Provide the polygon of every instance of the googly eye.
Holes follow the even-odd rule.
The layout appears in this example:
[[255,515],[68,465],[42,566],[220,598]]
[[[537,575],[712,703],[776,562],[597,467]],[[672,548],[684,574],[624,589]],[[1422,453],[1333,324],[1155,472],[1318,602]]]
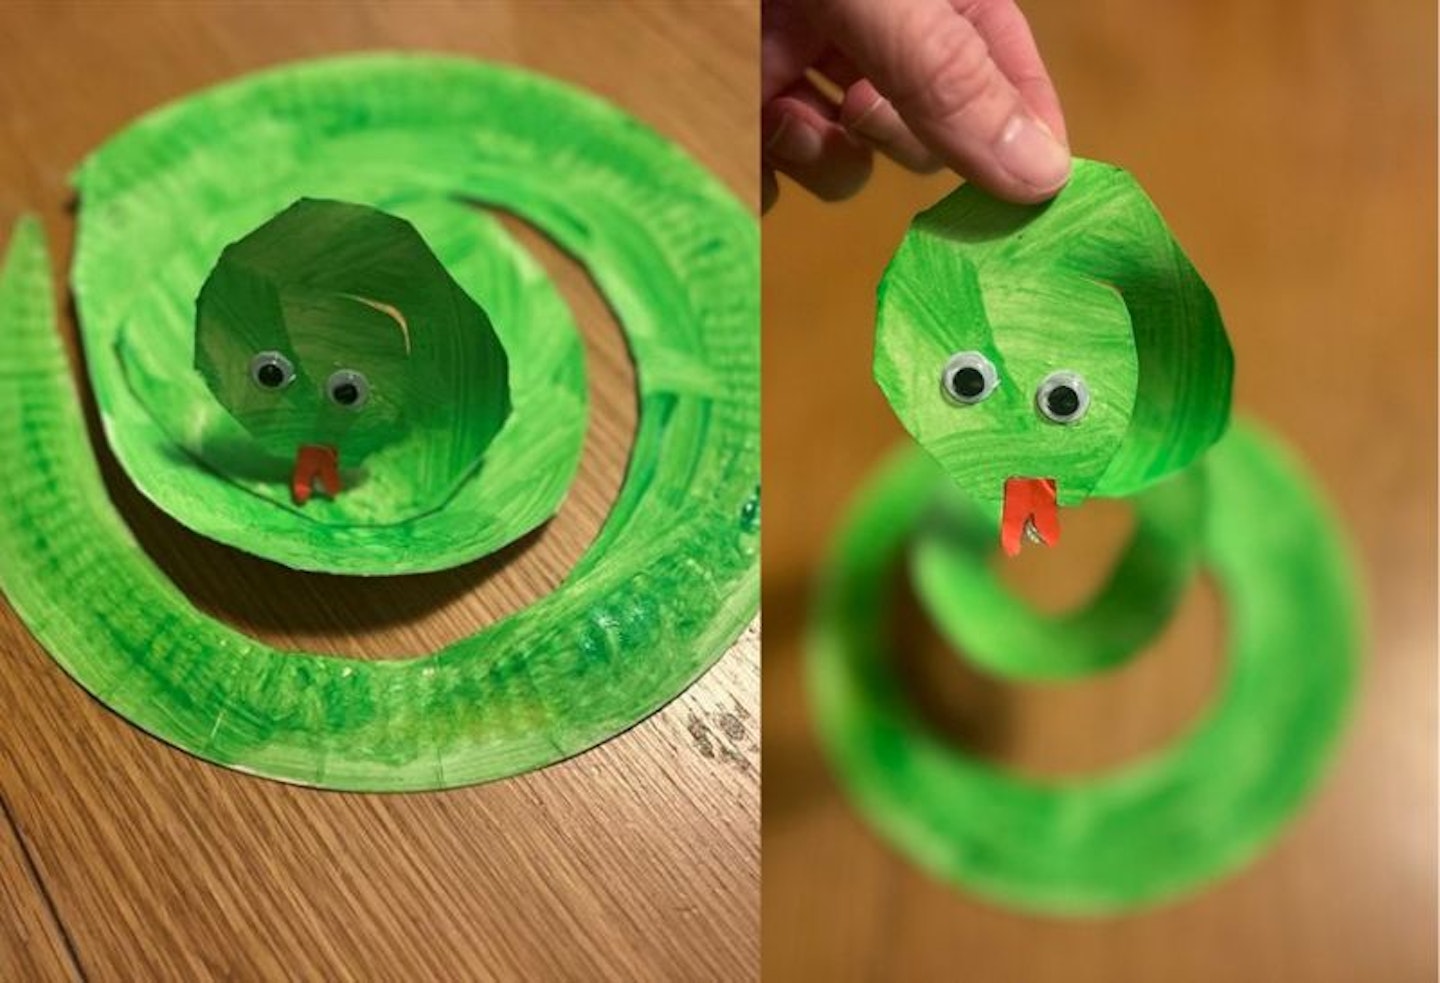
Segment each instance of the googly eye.
[[1036,398],[1037,409],[1046,419],[1059,424],[1073,424],[1085,416],[1090,404],[1090,395],[1084,381],[1078,374],[1068,371],[1055,371],[1046,376],[1037,389]]
[[326,385],[326,394],[332,402],[343,408],[356,411],[363,407],[368,399],[369,393],[369,382],[361,372],[345,369],[333,373],[328,379]]
[[991,361],[978,351],[966,351],[954,354],[946,363],[942,372],[941,383],[942,392],[951,401],[962,404],[975,404],[987,398],[999,385],[998,373]]
[[294,380],[295,374],[292,363],[282,354],[276,351],[265,351],[257,354],[250,360],[249,373],[254,384],[263,389],[275,391],[284,389]]

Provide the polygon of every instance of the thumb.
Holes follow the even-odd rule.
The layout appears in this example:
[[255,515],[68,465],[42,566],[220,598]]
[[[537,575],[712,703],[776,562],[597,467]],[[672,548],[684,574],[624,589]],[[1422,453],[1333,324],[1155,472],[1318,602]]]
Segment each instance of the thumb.
[[[1070,151],[1026,104],[1020,92],[998,67],[985,38],[948,0],[811,0],[811,16],[894,107],[911,131],[953,169],[1000,197],[1017,202],[1034,202],[1050,198],[1070,176]],[[1028,35],[1022,16],[1011,0],[974,0],[973,7],[1002,7]],[[1003,11],[985,11],[992,20]]]

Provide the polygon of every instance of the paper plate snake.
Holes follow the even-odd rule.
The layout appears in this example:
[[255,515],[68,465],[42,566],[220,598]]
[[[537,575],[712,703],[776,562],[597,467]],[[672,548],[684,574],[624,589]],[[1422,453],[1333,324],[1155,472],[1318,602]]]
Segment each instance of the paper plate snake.
[[[919,448],[898,453],[861,495],[836,542],[814,615],[809,666],[812,696],[825,748],[857,805],[886,838],[933,874],[1008,905],[1055,913],[1098,914],[1159,901],[1237,867],[1258,852],[1300,805],[1328,762],[1355,675],[1360,633],[1357,593],[1341,537],[1302,470],[1275,442],[1247,423],[1227,427],[1233,362],[1216,303],[1135,181],[1118,167],[1077,160],[1071,184],[1047,206],[1008,206],[967,185],[919,216],[891,262],[879,291],[874,375]],[[1100,774],[1048,781],[1012,773],[954,746],[921,720],[893,669],[891,583],[902,565],[925,612],[956,650],[983,670],[1021,683],[1067,679],[1120,665],[1145,650],[1201,569],[1215,578],[1225,603],[1229,665],[1216,703],[1180,740],[1128,765]],[[995,545],[1012,554],[1027,540],[1052,544],[1060,534],[1058,508],[1092,496],[1132,497],[1137,528],[1106,583],[1086,605],[1058,617],[1043,617],[1005,589],[990,568]]]
[[[672,699],[712,663],[754,615],[758,604],[758,234],[753,216],[680,151],[614,108],[562,85],[508,68],[430,56],[351,56],[274,70],[200,94],[147,116],[104,145],[77,173],[81,204],[73,282],[89,374],[108,440],[136,486],[182,521],[209,536],[298,567],[373,575],[452,566],[509,542],[553,513],[572,475],[586,416],[580,347],[563,305],[538,268],[479,206],[502,207],[534,225],[584,264],[621,322],[638,370],[639,424],[625,481],[600,534],[560,587],[528,608],[432,654],[376,662],[275,650],[199,612],[145,555],[105,493],[56,327],[47,258],[38,223],[25,219],[13,234],[0,285],[0,585],[14,608],[63,668],[111,708],[158,737],[211,761],[286,781],[361,791],[461,786],[536,768],[604,741]],[[375,225],[378,238],[354,263],[394,249],[354,282],[320,284],[300,249],[266,238],[217,267],[222,251],[298,201],[311,230],[338,216],[365,225],[372,213],[397,216],[418,231],[446,272],[434,273],[401,224]],[[231,384],[274,389],[325,427],[360,409],[406,421],[410,442],[345,423],[366,455],[358,481],[325,443]],[[426,317],[460,319],[476,345],[491,345],[487,318],[508,360],[508,371],[428,384],[454,357],[426,351]],[[253,330],[239,351],[206,334],[206,321],[281,303],[289,334]],[[341,318],[375,367],[331,369],[322,326]],[[293,429],[307,451],[273,461],[245,449]],[[196,300],[211,273],[227,279],[201,307],[200,350],[195,347]],[[481,320],[447,292],[449,277],[485,310]],[[401,303],[381,294],[426,282]]]

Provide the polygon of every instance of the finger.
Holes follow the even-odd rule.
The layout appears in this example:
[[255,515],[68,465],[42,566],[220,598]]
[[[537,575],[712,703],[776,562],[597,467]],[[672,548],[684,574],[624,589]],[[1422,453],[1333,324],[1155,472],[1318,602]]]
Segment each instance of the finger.
[[778,197],[778,183],[772,168],[768,167],[762,167],[761,184],[761,210],[762,214],[766,213],[774,204]]
[[761,100],[763,104],[803,78],[805,72],[826,49],[825,41],[815,29],[796,0],[768,0],[762,6],[761,52]]
[[813,19],[834,38],[892,105],[911,130],[947,164],[1001,198],[1029,203],[1051,197],[1069,177],[1069,151],[1027,106],[1019,92],[993,61],[983,36],[945,0],[895,0],[885,3],[810,0]]
[[1068,134],[1058,94],[1038,50],[1033,34],[1023,13],[1013,0],[973,0],[959,9],[986,41],[992,59],[1000,70],[1018,90],[1027,106],[1047,124],[1059,140],[1068,144]]
[[764,106],[761,117],[764,162],[786,174],[823,200],[832,201],[852,196],[868,179],[872,165],[870,150],[834,120],[836,109],[808,84],[796,84]]
[[929,173],[941,167],[939,159],[910,131],[892,105],[867,80],[861,80],[850,87],[840,108],[839,121],[851,132],[902,166],[920,173]]
[[829,47],[822,53],[813,66],[816,71],[835,86],[842,94],[851,86],[862,78],[862,74],[849,57],[833,47]]

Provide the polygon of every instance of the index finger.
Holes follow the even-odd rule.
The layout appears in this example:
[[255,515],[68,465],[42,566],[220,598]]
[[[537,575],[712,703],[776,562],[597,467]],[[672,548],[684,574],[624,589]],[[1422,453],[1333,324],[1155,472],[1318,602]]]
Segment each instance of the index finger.
[[[998,66],[984,35],[947,0],[893,0],[884,4],[853,0],[812,0],[811,17],[851,58],[895,108],[913,132],[948,165],[1000,197],[1019,202],[1041,201],[1053,195],[1067,180],[1070,167],[1069,151]],[[1001,3],[979,0],[970,9],[994,8],[985,22],[991,30],[1000,29],[1002,55],[1013,63],[1026,55],[1026,48],[1016,45],[1016,21],[1005,21]],[[1027,69],[1026,82],[1033,90],[1035,74]],[[1021,17],[1018,30],[1030,35]],[[1019,11],[1005,0],[1013,15]]]

